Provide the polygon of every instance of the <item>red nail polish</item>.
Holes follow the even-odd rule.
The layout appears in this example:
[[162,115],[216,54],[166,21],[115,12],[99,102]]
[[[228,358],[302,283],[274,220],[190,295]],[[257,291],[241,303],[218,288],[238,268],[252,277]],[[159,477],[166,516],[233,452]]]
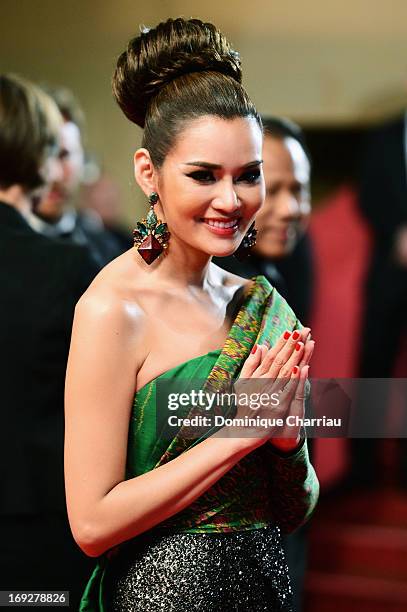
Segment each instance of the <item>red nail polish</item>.
[[297,374],[299,369],[298,366],[294,366],[292,372],[295,376]]
[[298,351],[301,349],[301,344],[299,343],[298,342],[295,346],[295,350]]
[[294,331],[292,335],[292,339],[295,340],[296,340],[300,337],[300,333],[298,331]]
[[290,334],[291,335],[289,331],[285,331],[283,338],[286,340],[287,340],[290,338]]
[[257,344],[255,344],[252,349],[251,352],[253,354],[256,352],[257,348]]

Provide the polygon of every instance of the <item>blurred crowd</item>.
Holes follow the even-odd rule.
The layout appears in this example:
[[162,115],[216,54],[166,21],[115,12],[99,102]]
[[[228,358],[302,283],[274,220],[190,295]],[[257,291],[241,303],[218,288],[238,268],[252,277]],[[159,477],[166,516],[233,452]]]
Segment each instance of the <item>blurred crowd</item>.
[[[85,116],[71,92],[63,88],[42,88],[13,74],[0,76],[0,240],[1,246],[0,275],[2,298],[0,307],[1,377],[3,407],[1,433],[1,538],[0,563],[1,589],[69,589],[73,610],[93,565],[72,540],[66,513],[63,478],[64,380],[75,303],[101,268],[132,246],[131,229],[122,224],[120,189],[84,147]],[[314,214],[311,209],[312,156],[301,128],[285,118],[264,117],[264,172],[266,187],[266,200],[256,219],[257,242],[250,257],[242,263],[231,257],[213,260],[219,265],[241,276],[265,275],[290,304],[302,322],[311,326],[320,351],[312,377],[342,375],[336,364],[353,351],[345,376],[369,378],[388,378],[397,374],[406,376],[406,364],[401,355],[407,308],[407,137],[406,115],[368,131],[356,181],[339,187]],[[372,487],[380,485],[380,440],[351,440],[346,449],[350,468],[344,476],[349,487]],[[297,610],[301,609],[302,582],[306,564],[306,529],[286,538],[287,557],[295,588]],[[396,486],[406,487],[407,449],[401,443]],[[341,327],[341,318],[353,299],[358,304],[346,327]],[[355,289],[346,274],[362,259]],[[334,343],[334,337],[344,338],[351,327],[354,331],[349,341]],[[334,363],[329,373],[323,365]],[[328,295],[335,295],[331,309]],[[333,294],[335,286],[344,289]]]

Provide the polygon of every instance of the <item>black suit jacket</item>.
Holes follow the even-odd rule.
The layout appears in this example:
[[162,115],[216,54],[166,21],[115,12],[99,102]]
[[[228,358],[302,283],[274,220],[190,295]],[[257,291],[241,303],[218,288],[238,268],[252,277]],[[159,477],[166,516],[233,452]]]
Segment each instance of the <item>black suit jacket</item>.
[[34,232],[17,210],[6,204],[0,202],[0,285],[1,289],[0,312],[0,398],[1,406],[0,445],[0,515],[32,514],[65,510],[63,470],[64,414],[63,409],[65,373],[75,304],[97,272],[86,247],[54,241]]
[[407,183],[405,141],[404,128],[405,130],[404,116],[377,128],[369,135],[362,169],[360,193],[360,205],[364,215],[371,225],[375,238],[375,248],[376,256],[387,255],[393,247],[396,230],[402,225],[407,223]]

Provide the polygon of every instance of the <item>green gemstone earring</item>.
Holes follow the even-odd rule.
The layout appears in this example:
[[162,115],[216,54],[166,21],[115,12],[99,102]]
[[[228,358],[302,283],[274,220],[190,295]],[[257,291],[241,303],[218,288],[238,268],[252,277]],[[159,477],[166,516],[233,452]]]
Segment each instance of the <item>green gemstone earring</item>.
[[170,236],[168,229],[167,224],[158,219],[154,210],[154,206],[157,202],[159,198],[158,193],[152,192],[148,199],[150,206],[147,216],[141,222],[137,222],[137,228],[133,230],[134,245],[145,262],[149,265],[154,262],[157,257],[168,247],[168,243]]

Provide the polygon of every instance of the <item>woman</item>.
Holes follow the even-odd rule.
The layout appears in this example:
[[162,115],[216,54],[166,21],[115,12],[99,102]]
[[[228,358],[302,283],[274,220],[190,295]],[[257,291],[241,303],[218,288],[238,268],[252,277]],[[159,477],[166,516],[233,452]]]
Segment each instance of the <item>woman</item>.
[[[103,269],[77,306],[67,375],[66,398],[66,490],[71,529],[81,549],[90,556],[100,557],[83,596],[81,610],[289,610],[291,593],[280,538],[280,527],[291,531],[308,518],[317,500],[318,482],[308,460],[306,444],[297,427],[290,438],[270,436],[277,431],[254,426],[246,431],[230,425],[193,439],[182,427],[169,440],[167,431],[156,426],[156,400],[161,382],[179,384],[204,378],[206,389],[219,388],[240,376],[235,388],[259,389],[259,382],[280,392],[276,415],[303,414],[303,395],[313,343],[288,306],[262,276],[249,281],[223,271],[209,261],[212,255],[225,256],[237,250],[265,196],[261,166],[262,132],[260,118],[241,85],[240,59],[214,25],[179,19],[163,23],[133,39],[119,59],[113,81],[115,97],[128,118],[144,128],[143,147],[134,154],[136,180],[153,205],[146,222],[140,223],[134,237],[136,246]],[[248,413],[240,401],[236,409],[240,417]],[[155,218],[154,210],[167,226]]]

